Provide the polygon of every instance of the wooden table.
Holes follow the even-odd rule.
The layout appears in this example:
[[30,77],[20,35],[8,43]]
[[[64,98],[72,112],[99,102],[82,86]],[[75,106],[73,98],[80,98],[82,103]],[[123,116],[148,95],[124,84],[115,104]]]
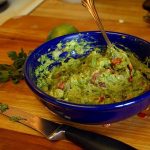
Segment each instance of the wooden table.
[[[98,133],[100,133],[123,141],[141,150],[150,150],[150,117],[142,119],[137,116],[132,117],[126,120],[112,124],[109,128],[99,125],[92,126],[88,125],[82,125],[75,123],[71,123],[64,120],[55,115],[44,107],[41,103],[33,94],[27,86],[24,81],[23,81],[16,85],[10,82],[4,84],[0,84],[0,102],[6,103],[12,106],[20,108],[31,113],[45,118],[51,120],[64,123],[70,124],[70,125]],[[19,51],[21,47],[27,52],[34,49],[45,41],[48,33],[53,27],[62,23],[69,23],[75,25],[80,31],[91,30],[97,30],[96,26],[92,19],[87,17],[86,19],[79,18],[72,19],[66,15],[65,18],[61,18],[49,16],[45,17],[41,15],[41,17],[36,15],[43,7],[46,7],[44,2],[42,7],[38,9],[29,16],[26,16],[12,19],[1,26],[0,27],[0,63],[11,63],[7,56],[7,51],[14,50]],[[66,150],[70,149],[75,150],[80,150],[81,148],[67,141],[51,142],[42,137],[39,133],[20,124],[11,122],[4,116],[0,115],[0,150],[5,150],[7,149],[12,150],[16,149],[29,150],[37,149],[35,150],[47,150],[51,149],[62,150]],[[128,21],[123,22],[125,23],[120,23],[114,19],[104,19],[103,23],[105,24],[107,30],[117,31],[132,34],[140,37],[150,42],[150,26],[142,21],[138,20],[130,21],[130,16]],[[55,3],[63,4],[60,0],[56,0]],[[80,6],[76,4],[74,7],[78,8]],[[145,14],[141,9],[140,14]],[[53,1],[45,1],[49,3]]]

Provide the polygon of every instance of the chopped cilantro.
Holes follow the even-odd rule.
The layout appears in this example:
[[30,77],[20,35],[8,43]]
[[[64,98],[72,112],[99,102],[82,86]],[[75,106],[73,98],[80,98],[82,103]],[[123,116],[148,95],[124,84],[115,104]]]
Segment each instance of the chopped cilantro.
[[16,84],[17,83],[21,80],[24,79],[23,72],[23,66],[27,57],[27,55],[23,50],[22,48],[21,50],[18,54],[14,51],[10,51],[8,54],[8,57],[14,62],[10,65],[6,64],[0,64],[0,83],[2,83],[6,82],[10,80],[14,83]]
[[19,116],[11,116],[10,119],[12,121],[17,122],[21,120],[26,120],[26,119]]
[[4,104],[0,103],[0,110],[2,113],[6,111],[8,109],[9,109],[8,105],[6,104]]

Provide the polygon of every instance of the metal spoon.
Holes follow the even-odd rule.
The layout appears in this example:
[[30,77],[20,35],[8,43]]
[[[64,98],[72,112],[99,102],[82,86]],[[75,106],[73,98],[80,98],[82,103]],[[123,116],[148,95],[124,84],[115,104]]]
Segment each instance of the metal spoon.
[[112,45],[105,31],[102,23],[101,20],[98,15],[97,11],[95,7],[94,0],[81,0],[82,5],[87,8],[90,13],[94,19],[98,27],[102,33],[103,36],[108,46],[111,47]]

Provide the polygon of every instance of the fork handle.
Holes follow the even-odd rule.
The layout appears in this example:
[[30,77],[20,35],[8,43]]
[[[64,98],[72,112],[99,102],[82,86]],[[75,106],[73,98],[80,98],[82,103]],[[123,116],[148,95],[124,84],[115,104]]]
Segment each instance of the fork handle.
[[65,135],[66,139],[76,144],[81,147],[85,150],[136,150],[136,148],[132,147],[129,145],[115,139],[102,135],[87,131],[83,130],[68,126],[66,126],[65,129]]
[[104,27],[101,21],[101,19],[100,19],[97,11],[94,3],[94,0],[83,0],[81,1],[83,6],[86,7],[92,16],[95,22],[102,33],[103,36],[108,46],[111,47],[111,43],[104,29]]

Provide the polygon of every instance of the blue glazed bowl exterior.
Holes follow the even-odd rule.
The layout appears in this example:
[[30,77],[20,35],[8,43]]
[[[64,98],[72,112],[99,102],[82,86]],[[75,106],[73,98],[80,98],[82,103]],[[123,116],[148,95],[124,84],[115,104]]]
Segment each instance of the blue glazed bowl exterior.
[[[147,108],[150,104],[150,91],[147,92],[135,98],[121,102],[112,104],[100,105],[82,105],[70,103],[63,101],[57,100],[57,99],[46,94],[38,88],[37,89],[36,82],[36,78],[34,72],[35,68],[40,64],[37,60],[40,56],[41,55],[47,53],[49,48],[54,49],[56,48],[56,46],[60,41],[65,42],[72,39],[77,38],[82,38],[86,40],[92,40],[88,37],[93,37],[95,41],[96,41],[101,45],[106,45],[101,33],[96,31],[89,31],[87,32],[82,32],[59,37],[43,44],[32,52],[28,58],[25,64],[24,75],[25,75],[25,79],[27,83],[30,88],[40,99],[50,110],[62,117],[71,121],[86,124],[105,124],[120,121],[130,117],[134,115]],[[144,40],[134,36],[126,34],[114,32],[107,32],[107,34],[111,42],[116,44],[116,45],[120,46],[121,44],[128,48],[133,52],[137,54],[141,60],[143,60],[148,56],[150,56],[150,43]]]

